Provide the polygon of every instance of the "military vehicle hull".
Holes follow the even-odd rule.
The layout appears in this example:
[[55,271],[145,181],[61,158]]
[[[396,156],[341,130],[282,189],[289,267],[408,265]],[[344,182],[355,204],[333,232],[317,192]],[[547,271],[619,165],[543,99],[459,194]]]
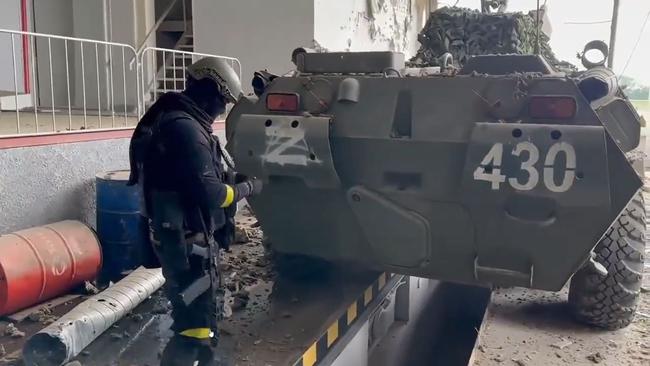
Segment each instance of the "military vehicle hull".
[[[273,79],[260,97],[245,97],[235,106],[227,120],[228,149],[235,159],[238,171],[265,181],[263,194],[249,201],[273,247],[278,252],[312,256],[334,261],[348,261],[392,272],[465,283],[559,290],[589,259],[593,248],[641,187],[641,181],[620,147],[638,144],[639,120],[622,122],[613,117],[606,126],[593,103],[584,96],[577,79],[550,72],[522,73],[496,76],[474,73],[453,76],[405,77],[382,74],[339,74],[322,72]],[[625,128],[612,127],[620,122]]]

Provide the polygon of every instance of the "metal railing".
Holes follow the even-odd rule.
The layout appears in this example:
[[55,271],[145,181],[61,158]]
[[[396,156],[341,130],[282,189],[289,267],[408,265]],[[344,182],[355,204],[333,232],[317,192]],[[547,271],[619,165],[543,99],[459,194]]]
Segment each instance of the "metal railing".
[[140,89],[143,93],[140,99],[142,103],[143,108],[145,108],[162,94],[166,92],[183,90],[186,85],[185,68],[201,58],[209,57],[223,59],[229,62],[241,79],[242,73],[241,63],[238,59],[230,57],[194,52],[153,47],[148,47],[139,52],[140,78]]
[[[69,131],[121,128],[134,126],[150,104],[164,92],[183,90],[186,85],[185,68],[201,58],[212,57],[228,60],[241,78],[242,69],[240,61],[236,58],[188,51],[151,47],[144,48],[138,53],[131,45],[70,37],[0,29],[0,50],[4,36],[9,52],[5,52],[4,61],[12,67],[0,69],[0,137],[29,134],[53,133]],[[131,68],[130,58],[137,60]],[[21,44],[27,44],[27,51],[21,48]],[[3,56],[0,52],[0,63]]]
[[[138,55],[131,45],[109,42],[13,30],[0,29],[0,43],[5,42],[10,48],[10,62],[4,61],[11,64],[11,73],[0,70],[0,88],[5,96],[0,96],[0,135],[51,132],[62,132],[63,128],[71,130],[124,127],[136,123],[141,104],[141,94],[138,89],[139,67],[129,67],[128,60]],[[7,111],[16,117],[12,122]]]

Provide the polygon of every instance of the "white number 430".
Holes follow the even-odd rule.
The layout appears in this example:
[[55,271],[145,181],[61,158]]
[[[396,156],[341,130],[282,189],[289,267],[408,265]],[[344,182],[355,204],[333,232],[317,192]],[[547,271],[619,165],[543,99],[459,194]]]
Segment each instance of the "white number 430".
[[[532,142],[519,142],[512,151],[513,156],[520,157],[525,151],[528,159],[521,162],[520,169],[526,171],[527,179],[509,178],[501,174],[501,168],[504,148],[503,143],[497,143],[493,145],[474,172],[473,176],[475,180],[490,182],[492,190],[499,190],[502,183],[508,182],[512,188],[522,191],[528,191],[534,189],[540,182],[540,173],[534,165],[540,160],[540,150]],[[575,149],[571,144],[564,142],[557,142],[550,147],[546,155],[542,174],[544,186],[551,192],[560,193],[568,191],[573,185],[575,180],[576,158]],[[560,153],[565,154],[566,163],[560,184],[556,184],[554,166],[557,158]]]

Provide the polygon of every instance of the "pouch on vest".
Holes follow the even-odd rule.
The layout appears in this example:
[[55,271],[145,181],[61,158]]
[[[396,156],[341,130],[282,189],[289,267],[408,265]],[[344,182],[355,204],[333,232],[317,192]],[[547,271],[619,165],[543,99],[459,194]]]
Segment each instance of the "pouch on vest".
[[154,233],[154,238],[160,242],[161,260],[164,263],[172,270],[181,272],[190,270],[188,247],[185,237],[184,222],[184,212],[180,197],[177,193],[171,192],[159,192],[155,191],[151,193],[152,219],[152,225]]

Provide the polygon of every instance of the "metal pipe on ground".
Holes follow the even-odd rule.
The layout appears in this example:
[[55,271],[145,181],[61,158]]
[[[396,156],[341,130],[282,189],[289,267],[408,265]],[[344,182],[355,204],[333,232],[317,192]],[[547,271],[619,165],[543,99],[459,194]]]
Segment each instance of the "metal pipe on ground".
[[99,294],[90,298],[73,309],[54,323],[37,333],[28,340],[23,348],[23,357],[26,366],[59,366],[71,360],[100,335],[160,288],[165,282],[160,269],[150,269],[138,268],[125,278]]

